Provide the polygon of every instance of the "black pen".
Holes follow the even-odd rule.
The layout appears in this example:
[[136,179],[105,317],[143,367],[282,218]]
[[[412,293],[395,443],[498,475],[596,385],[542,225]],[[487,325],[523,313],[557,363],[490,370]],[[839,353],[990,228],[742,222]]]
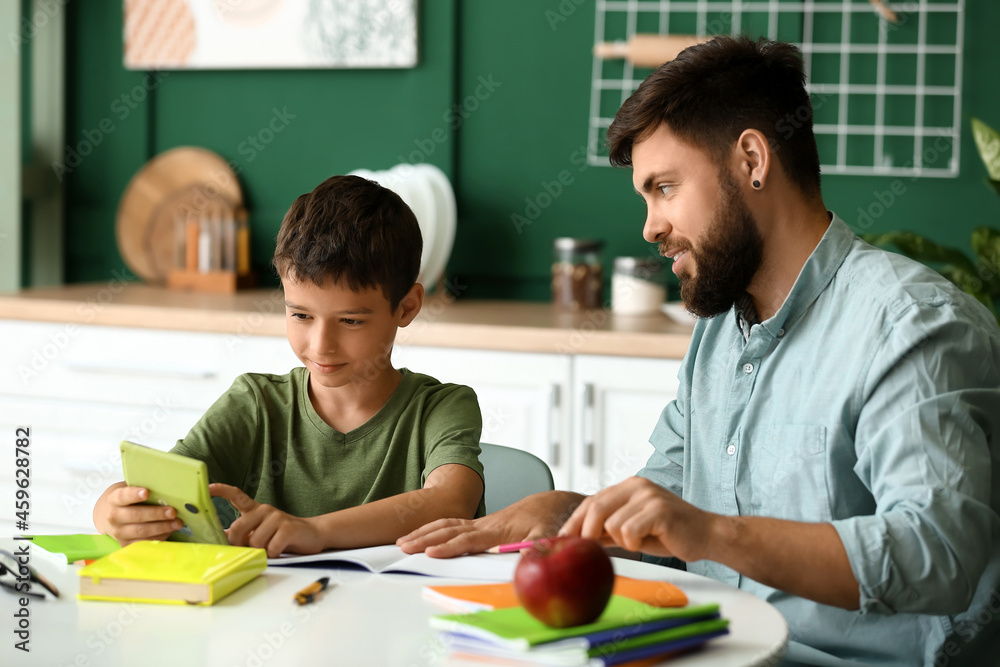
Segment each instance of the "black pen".
[[310,584],[295,594],[294,599],[298,605],[303,605],[312,602],[318,594],[327,588],[329,581],[329,577],[323,577]]

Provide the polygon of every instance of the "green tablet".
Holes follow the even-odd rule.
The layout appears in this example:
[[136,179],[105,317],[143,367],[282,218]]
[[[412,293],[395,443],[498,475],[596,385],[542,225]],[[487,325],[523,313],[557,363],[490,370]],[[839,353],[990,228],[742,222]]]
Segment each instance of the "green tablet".
[[149,498],[145,504],[167,505],[175,508],[179,519],[184,523],[183,527],[170,535],[169,540],[224,545],[228,542],[209,492],[207,468],[204,462],[177,454],[162,451],[123,440],[120,445],[125,482],[130,486],[140,486],[149,490]]

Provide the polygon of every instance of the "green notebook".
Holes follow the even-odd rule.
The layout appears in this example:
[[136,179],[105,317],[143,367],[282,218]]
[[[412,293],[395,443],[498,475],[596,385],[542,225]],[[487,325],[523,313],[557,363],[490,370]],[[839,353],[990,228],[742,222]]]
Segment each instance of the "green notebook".
[[438,630],[471,636],[515,650],[527,650],[540,644],[576,637],[581,637],[603,631],[663,620],[705,616],[718,613],[718,604],[691,605],[679,608],[659,608],[625,597],[613,595],[601,616],[594,623],[566,628],[552,628],[531,616],[522,606],[464,614],[434,615],[430,620],[431,627]]
[[79,560],[90,560],[99,558],[109,554],[119,549],[120,545],[111,536],[100,534],[74,534],[70,535],[37,535],[32,537],[29,543],[36,551],[59,562],[66,563],[72,563]]

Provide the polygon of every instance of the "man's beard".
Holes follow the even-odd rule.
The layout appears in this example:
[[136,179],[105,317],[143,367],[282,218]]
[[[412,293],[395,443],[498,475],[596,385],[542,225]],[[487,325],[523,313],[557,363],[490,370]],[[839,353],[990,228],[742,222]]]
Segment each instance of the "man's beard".
[[720,176],[722,198],[710,225],[700,237],[702,246],[696,251],[688,249],[698,271],[694,278],[679,275],[681,296],[687,310],[699,317],[710,318],[728,311],[745,292],[762,261],[763,241],[752,213],[732,176],[724,171]]

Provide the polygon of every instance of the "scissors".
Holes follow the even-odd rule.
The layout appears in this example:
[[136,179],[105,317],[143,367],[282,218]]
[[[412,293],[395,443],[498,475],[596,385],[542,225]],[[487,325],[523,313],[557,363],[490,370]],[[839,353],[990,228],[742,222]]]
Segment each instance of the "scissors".
[[[59,591],[54,585],[28,565],[21,562],[11,553],[5,550],[0,550],[0,586],[17,595],[27,595],[32,597],[44,599],[46,595],[31,590],[32,582],[39,584],[57,598],[59,597]],[[28,586],[24,585],[25,580],[29,581]],[[27,578],[23,573],[27,569]]]

